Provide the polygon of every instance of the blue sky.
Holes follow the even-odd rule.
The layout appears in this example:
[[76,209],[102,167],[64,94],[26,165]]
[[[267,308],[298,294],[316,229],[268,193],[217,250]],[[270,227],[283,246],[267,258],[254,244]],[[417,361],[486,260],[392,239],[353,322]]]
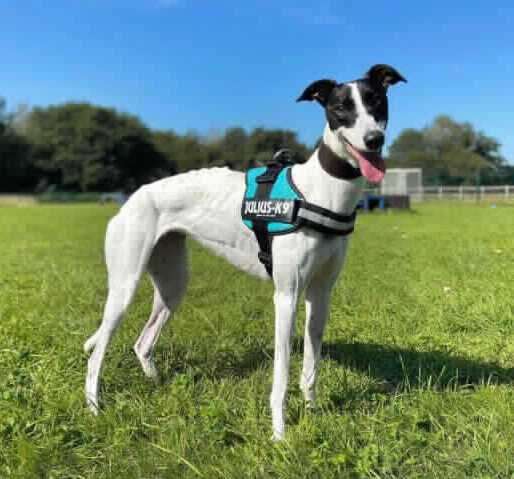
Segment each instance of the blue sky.
[[374,63],[388,63],[396,67],[410,82],[391,88],[389,142],[405,127],[425,127],[437,114],[446,113],[461,121],[470,121],[479,129],[501,140],[504,155],[514,164],[514,3],[510,1],[436,0],[424,2],[402,1],[349,1],[191,0],[0,0],[2,58],[0,92],[12,108],[17,104],[44,105],[71,100],[83,100],[114,107],[137,115],[151,127],[205,133],[239,125],[249,128],[264,126],[294,129],[303,141],[312,144],[322,131],[323,117],[318,105],[298,104],[293,101],[311,81],[327,77],[343,81],[357,78]]

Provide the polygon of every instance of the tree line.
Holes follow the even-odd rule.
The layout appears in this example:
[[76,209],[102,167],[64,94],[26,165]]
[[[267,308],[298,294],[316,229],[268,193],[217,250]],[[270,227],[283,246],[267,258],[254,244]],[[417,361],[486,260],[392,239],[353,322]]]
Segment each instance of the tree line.
[[29,110],[23,108],[8,114],[3,100],[0,104],[0,191],[9,192],[27,191],[44,192],[50,188],[62,191],[132,191],[142,184],[183,171],[208,166],[228,166],[241,169],[268,161],[279,147],[286,146],[296,151],[296,161],[304,161],[309,153],[309,148],[298,140],[295,132],[287,130],[257,128],[250,132],[238,127],[228,129],[221,135],[202,136],[193,132],[180,135],[171,130],[164,131],[152,130],[135,116],[112,109],[85,103],[72,103]]
[[[191,132],[182,135],[170,130],[151,130],[137,116],[84,102],[32,108],[20,107],[12,113],[7,110],[5,100],[0,99],[0,192],[44,192],[50,190],[86,192],[91,191],[132,191],[142,184],[180,172],[208,166],[226,166],[242,170],[254,165],[265,164],[278,148],[287,147],[295,152],[295,161],[301,162],[307,159],[313,148],[300,142],[295,132],[289,130],[257,128],[249,132],[239,127],[229,128],[222,133],[204,136]],[[500,143],[495,139],[475,130],[469,123],[459,123],[446,116],[440,116],[431,125],[421,130],[408,129],[402,132],[389,149],[389,166],[408,167],[423,167],[426,183],[449,184],[473,183],[479,174],[482,182],[514,183],[514,171],[500,154]]]
[[458,122],[446,115],[440,115],[429,125],[421,129],[406,129],[402,131],[389,148],[389,167],[414,167],[423,168],[424,184],[448,185],[483,184],[514,184],[514,166],[508,164],[506,160],[500,153],[501,144],[494,138],[476,130],[469,122]]

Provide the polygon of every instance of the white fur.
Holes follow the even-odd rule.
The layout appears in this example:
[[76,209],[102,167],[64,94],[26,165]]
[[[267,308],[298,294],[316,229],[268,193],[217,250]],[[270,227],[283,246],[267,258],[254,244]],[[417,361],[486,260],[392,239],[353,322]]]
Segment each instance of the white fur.
[[381,121],[377,122],[373,116],[368,113],[364,105],[356,83],[348,83],[351,89],[353,102],[354,100],[357,116],[356,123],[349,128],[341,127],[336,130],[340,139],[345,138],[354,146],[362,151],[366,151],[367,147],[364,142],[364,139],[367,133],[373,131],[380,131],[385,133],[386,123]]
[[[85,350],[92,353],[89,359],[86,386],[86,400],[94,412],[98,411],[100,371],[108,343],[133,297],[142,274],[147,270],[154,285],[154,305],[150,317],[134,347],[145,373],[152,378],[158,375],[151,356],[159,335],[170,314],[176,309],[186,291],[187,273],[185,235],[190,236],[240,269],[264,279],[268,276],[257,257],[258,247],[254,234],[242,224],[240,208],[245,186],[244,174],[223,167],[194,171],[164,179],[142,187],[129,200],[108,224],[105,247],[109,290],[101,326],[85,344]],[[282,439],[284,435],[284,404],[289,372],[290,340],[300,296],[305,291],[307,316],[305,332],[304,361],[300,384],[306,400],[312,403],[323,332],[328,314],[331,290],[343,265],[349,241],[348,237],[328,236],[303,227],[295,233],[274,237],[272,249],[274,262],[275,346],[273,385],[270,399],[274,439]],[[345,181],[331,177],[322,169],[315,152],[306,163],[295,165],[292,170],[293,180],[308,201],[341,214],[352,214],[361,195],[364,179]],[[346,155],[336,136],[328,127],[324,134],[325,141],[337,154]]]

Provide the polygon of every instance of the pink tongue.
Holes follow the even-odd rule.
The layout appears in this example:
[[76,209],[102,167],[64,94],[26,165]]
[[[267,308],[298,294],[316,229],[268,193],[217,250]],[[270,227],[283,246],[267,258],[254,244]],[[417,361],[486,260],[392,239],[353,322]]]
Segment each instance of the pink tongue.
[[358,150],[351,145],[347,144],[348,151],[357,159],[361,171],[368,181],[375,183],[380,183],[385,175],[386,167],[385,163],[382,157],[379,153],[367,152],[362,152]]

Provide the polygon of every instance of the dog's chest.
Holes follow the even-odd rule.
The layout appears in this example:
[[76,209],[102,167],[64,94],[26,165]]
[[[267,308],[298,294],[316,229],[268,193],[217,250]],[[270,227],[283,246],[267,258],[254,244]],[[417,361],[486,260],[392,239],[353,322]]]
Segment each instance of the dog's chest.
[[350,181],[346,181],[332,177],[321,171],[316,161],[310,164],[296,165],[292,170],[292,178],[295,184],[306,200],[341,215],[347,215],[353,212],[361,198],[364,185],[364,179],[360,178]]

